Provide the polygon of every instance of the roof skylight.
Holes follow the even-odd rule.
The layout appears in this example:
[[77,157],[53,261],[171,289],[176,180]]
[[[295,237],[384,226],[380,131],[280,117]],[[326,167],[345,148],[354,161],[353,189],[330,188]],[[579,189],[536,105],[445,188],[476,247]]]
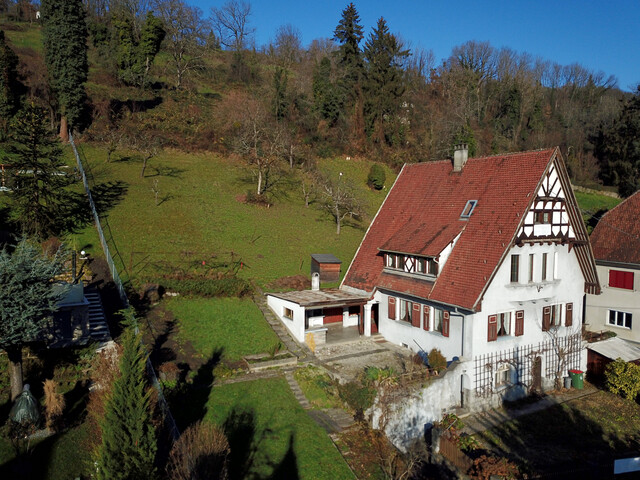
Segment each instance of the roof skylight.
[[469,218],[471,215],[477,203],[477,200],[468,200],[461,214],[461,218]]

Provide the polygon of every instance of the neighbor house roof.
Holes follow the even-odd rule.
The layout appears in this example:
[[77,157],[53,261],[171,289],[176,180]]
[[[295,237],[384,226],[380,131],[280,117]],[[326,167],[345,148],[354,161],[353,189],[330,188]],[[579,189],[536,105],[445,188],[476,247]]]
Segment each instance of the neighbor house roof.
[[612,209],[603,216],[591,234],[591,241],[595,258],[600,260],[625,263],[640,264],[640,190]]
[[627,341],[618,337],[614,337],[601,341],[588,344],[587,348],[600,354],[612,360],[619,358],[625,361],[630,362],[635,361],[640,359],[640,346],[636,343]]
[[[524,215],[530,207],[545,172],[552,161],[562,162],[557,148],[469,159],[461,172],[453,172],[451,160],[405,165],[365,236],[343,281],[343,285],[371,293],[376,288],[405,293],[438,302],[471,310],[478,309],[483,293],[513,242]],[[457,237],[456,242],[451,254],[435,280],[431,281],[385,272],[383,251],[435,257]],[[467,218],[460,216],[469,200],[477,200],[473,213]]]

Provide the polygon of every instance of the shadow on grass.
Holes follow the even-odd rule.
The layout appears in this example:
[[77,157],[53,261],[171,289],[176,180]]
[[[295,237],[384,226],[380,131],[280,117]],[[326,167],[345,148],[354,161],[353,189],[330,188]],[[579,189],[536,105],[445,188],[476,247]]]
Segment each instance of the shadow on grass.
[[[638,456],[637,440],[628,436],[620,438],[613,427],[608,433],[601,425],[607,422],[615,423],[619,421],[616,417],[626,414],[621,412],[599,413],[602,424],[592,420],[577,407],[567,404],[554,406],[546,410],[516,418],[506,423],[476,435],[490,445],[490,451],[513,461],[526,472],[535,475],[547,476],[553,474],[553,478],[578,479],[594,479],[607,478],[613,470],[614,459]],[[486,427],[492,427],[489,420]],[[610,413],[612,418],[605,418]]]
[[[286,479],[291,480],[296,480],[300,478],[298,473],[297,456],[294,450],[294,432],[289,433],[288,447],[284,457],[278,462],[271,461],[264,446],[266,441],[273,440],[276,433],[268,427],[262,430],[257,429],[256,416],[253,409],[244,407],[234,407],[229,414],[223,425],[224,430],[230,445],[229,468],[229,479],[234,480],[249,478],[268,480]],[[271,474],[265,475],[257,474],[255,470],[264,469],[265,465],[271,470]]]
[[[190,382],[180,381],[178,387],[165,392],[171,410],[180,431],[183,431],[191,425],[203,419],[207,410],[206,408],[215,378],[213,370],[220,363],[223,353],[223,349],[221,348],[214,351],[207,361],[200,366]],[[185,377],[189,372],[184,370],[181,377]],[[186,366],[182,364],[180,366]]]

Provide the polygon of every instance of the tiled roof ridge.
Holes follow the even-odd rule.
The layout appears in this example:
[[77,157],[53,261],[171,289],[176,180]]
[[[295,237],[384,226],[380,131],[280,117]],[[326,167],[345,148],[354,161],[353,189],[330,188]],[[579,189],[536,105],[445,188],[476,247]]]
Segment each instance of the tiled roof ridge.
[[[618,204],[617,205],[606,212],[601,216],[599,221],[598,224],[606,218],[609,214],[613,212],[617,209],[622,206],[636,196],[640,194],[640,190],[638,190],[630,196],[625,199],[624,199]],[[596,227],[594,228],[597,228],[597,224]]]
[[[486,155],[478,157],[469,157],[467,161],[476,160],[518,156],[531,154],[534,153],[539,153],[547,151],[554,151],[559,147],[549,147],[545,148],[541,148],[523,151],[518,151],[494,154],[490,155]],[[435,164],[438,163],[451,162],[451,158],[446,158],[437,160],[420,162],[416,162],[412,163],[406,162],[406,165],[410,166],[417,165]]]

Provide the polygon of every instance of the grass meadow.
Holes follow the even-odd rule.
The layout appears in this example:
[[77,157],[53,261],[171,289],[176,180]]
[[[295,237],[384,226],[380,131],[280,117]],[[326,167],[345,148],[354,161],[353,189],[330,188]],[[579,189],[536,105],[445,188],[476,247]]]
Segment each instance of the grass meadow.
[[[253,176],[242,160],[205,153],[189,154],[167,149],[150,161],[144,178],[140,177],[141,165],[136,157],[125,152],[116,152],[114,161],[106,163],[106,154],[101,148],[80,144],[81,154],[93,177],[94,184],[111,182],[121,194],[104,213],[104,228],[117,262],[127,278],[136,281],[147,279],[157,273],[177,269],[188,272],[201,266],[233,263],[238,266],[240,275],[263,286],[280,277],[309,273],[311,253],[332,253],[342,260],[344,274],[371,220],[388,191],[372,191],[366,186],[371,161],[326,160],[324,164],[328,170],[343,172],[343,179],[354,183],[367,213],[362,222],[347,222],[340,235],[336,235],[334,219],[315,202],[305,209],[300,183],[294,176],[270,208],[244,203],[244,195],[255,186]],[[90,225],[70,237],[74,246],[101,257],[101,249],[94,228]],[[387,170],[388,185],[396,178],[391,171]],[[159,192],[157,206],[154,189]],[[105,197],[114,194],[105,190]]]
[[213,388],[207,406],[208,412],[205,419],[224,426],[231,445],[230,478],[297,478],[301,480],[335,480],[355,478],[344,460],[327,435],[302,408],[293,395],[283,377],[229,384]]

